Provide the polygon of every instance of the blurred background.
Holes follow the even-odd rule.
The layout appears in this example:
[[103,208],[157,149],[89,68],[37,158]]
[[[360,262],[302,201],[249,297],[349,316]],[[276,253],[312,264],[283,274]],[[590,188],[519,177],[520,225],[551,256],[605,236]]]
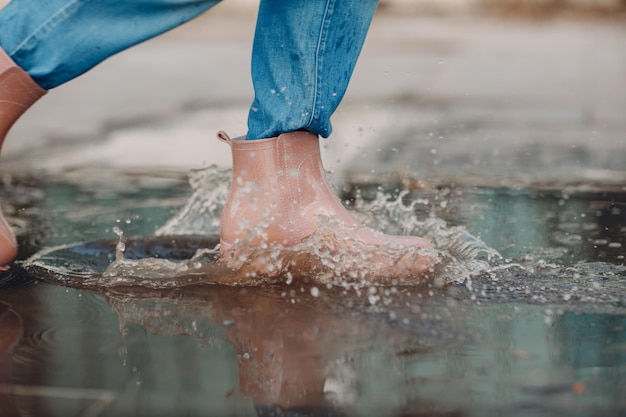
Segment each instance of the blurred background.
[[[542,190],[626,193],[626,0],[381,0],[349,89],[333,120],[334,132],[329,140],[322,141],[325,167],[334,173],[334,183],[353,189],[383,182],[418,189],[446,191],[453,186]],[[215,139],[217,130],[225,130],[232,136],[245,135],[247,110],[253,96],[250,74],[250,57],[258,0],[227,0],[193,21],[106,60],[86,74],[51,91],[23,116],[10,132],[0,157],[0,173],[7,196],[2,204],[21,214],[21,202],[9,204],[26,178],[96,190],[128,186],[124,180],[113,180],[116,173],[137,172],[156,177],[174,176],[184,183],[181,192],[191,193],[186,183],[188,171],[216,165],[220,169],[231,168],[230,149]],[[524,211],[529,222],[538,215]]]
[[[473,184],[543,186],[547,183],[581,183],[615,187],[626,182],[622,161],[626,160],[626,46],[626,0],[382,0],[347,95],[334,118],[334,135],[325,145],[326,167],[359,182],[374,173],[402,174],[438,183],[469,178]],[[245,134],[247,109],[252,97],[249,63],[257,0],[227,0],[194,21],[107,60],[92,71],[48,94],[18,122],[4,146],[0,168],[3,172],[56,172],[77,166],[169,168],[182,172],[214,164],[227,167],[230,160],[228,149],[212,139],[215,131],[224,129],[234,136]]]
[[[546,10],[559,11],[566,9],[573,9],[601,11],[610,11],[623,10],[625,3],[623,0],[442,0],[438,1],[428,0],[380,0],[381,7],[402,8],[403,10],[410,9],[422,11],[456,11],[474,9],[520,9],[544,11]],[[236,0],[231,2],[236,4],[235,8],[255,8],[258,1],[252,0]],[[8,0],[0,0],[0,5],[8,4]]]

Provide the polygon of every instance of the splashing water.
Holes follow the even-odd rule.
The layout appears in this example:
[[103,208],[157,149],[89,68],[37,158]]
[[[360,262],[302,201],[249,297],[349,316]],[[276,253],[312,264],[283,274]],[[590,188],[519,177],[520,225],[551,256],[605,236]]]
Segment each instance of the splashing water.
[[[269,243],[258,245],[231,259],[232,263],[218,262],[219,222],[220,213],[228,195],[230,172],[212,167],[190,173],[193,193],[181,210],[152,236],[127,237],[117,228],[118,240],[103,240],[59,246],[42,250],[23,263],[24,268],[38,276],[69,286],[107,288],[121,286],[168,288],[200,284],[255,285],[278,282],[286,285],[310,283],[322,288],[334,285],[359,289],[377,282],[387,285],[418,285],[436,288],[447,284],[461,299],[479,302],[518,300],[531,303],[575,303],[580,301],[626,305],[626,274],[623,249],[598,243],[602,240],[625,243],[613,231],[625,230],[623,211],[610,200],[593,200],[585,207],[585,196],[562,208],[560,200],[538,199],[532,190],[519,194],[507,194],[506,190],[485,190],[458,192],[459,200],[450,200],[448,206],[454,209],[452,216],[438,211],[440,205],[433,203],[441,196],[430,191],[417,195],[405,192],[369,193],[370,200],[358,199],[350,206],[351,213],[363,224],[390,234],[420,236],[434,244],[440,265],[428,278],[401,281],[384,272],[384,268],[363,268],[375,256],[410,262],[429,250],[386,247],[377,252],[361,250],[358,245],[340,245],[332,219],[318,218],[318,232],[291,249]],[[542,217],[533,217],[537,226],[524,236],[539,236],[534,245],[519,241],[520,235],[508,236],[518,231],[501,222],[520,204],[529,206],[525,213],[539,213]],[[481,231],[487,230],[487,236],[507,252],[505,258],[470,232],[470,228]],[[605,228],[590,228],[588,219],[592,216],[609,226],[607,235],[600,234]],[[581,244],[596,252],[597,257],[581,255]],[[573,242],[561,237],[570,233],[581,237]],[[262,234],[262,224],[249,232],[255,236]],[[470,226],[474,218],[489,219],[478,225]],[[555,242],[542,241],[542,236],[555,236]],[[611,255],[612,264],[601,261]],[[497,228],[490,236],[487,228]],[[443,218],[455,223],[451,227]]]
[[189,180],[193,193],[185,205],[176,216],[155,232],[158,235],[204,235],[219,234],[220,226],[220,214],[228,195],[231,175],[231,170],[220,170],[214,166],[204,169],[192,170],[189,175]]
[[[181,280],[174,278],[195,276],[187,282],[197,283],[197,277],[203,276],[205,282],[256,284],[267,282],[292,282],[294,275],[301,275],[308,281],[320,282],[329,285],[343,285],[364,286],[373,282],[393,284],[425,284],[439,286],[454,282],[463,282],[472,275],[489,270],[492,260],[499,254],[461,226],[448,227],[445,221],[432,217],[420,221],[416,216],[416,205],[425,203],[417,200],[407,204],[403,202],[406,191],[394,198],[379,192],[373,201],[358,200],[351,212],[365,225],[391,234],[421,236],[433,243],[436,249],[396,247],[366,248],[354,242],[342,242],[343,237],[336,235],[337,226],[334,219],[321,217],[317,219],[318,231],[294,247],[287,248],[277,243],[258,245],[230,255],[228,266],[216,267],[217,248],[200,249],[191,259],[176,262],[165,259],[127,259],[119,248],[123,246],[121,233],[115,260],[102,276],[117,285],[137,283],[150,286],[181,285]],[[215,166],[206,169],[192,171],[189,178],[193,193],[181,211],[155,233],[160,236],[193,235],[212,235],[219,233],[219,218],[229,191],[230,170],[218,170]],[[410,269],[412,263],[419,262],[425,255],[439,259],[439,266],[424,279],[389,276],[389,270]],[[253,235],[263,235],[263,225],[259,225],[248,232]],[[124,277],[134,277],[130,281]]]
[[112,278],[119,285],[134,283],[125,279],[128,277],[134,277],[145,278],[143,285],[149,287],[176,286],[176,280],[168,281],[170,278],[181,275],[188,276],[201,274],[197,271],[202,268],[203,261],[207,256],[215,253],[215,250],[207,249],[199,249],[191,259],[183,261],[177,262],[167,259],[152,258],[130,259],[124,256],[126,249],[125,237],[123,231],[117,227],[112,230],[118,237],[118,241],[115,248],[115,259],[102,274],[104,278]]
[[448,226],[445,220],[431,216],[422,221],[416,217],[417,206],[430,204],[425,200],[414,200],[408,204],[404,204],[404,198],[410,191],[404,190],[394,199],[379,191],[374,200],[370,202],[359,200],[355,203],[354,213],[362,222],[376,229],[400,235],[420,236],[433,243],[435,248],[450,255],[457,269],[455,280],[487,270],[495,259],[502,258],[496,250],[488,246],[479,238],[473,235],[464,226]]

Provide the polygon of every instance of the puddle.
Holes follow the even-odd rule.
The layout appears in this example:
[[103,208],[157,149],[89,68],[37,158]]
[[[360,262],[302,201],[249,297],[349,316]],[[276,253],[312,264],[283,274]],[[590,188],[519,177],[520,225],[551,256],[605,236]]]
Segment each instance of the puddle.
[[[20,224],[21,260],[45,248],[52,248],[0,277],[0,299],[12,305],[23,321],[24,337],[13,353],[10,379],[14,385],[0,385],[1,415],[43,416],[194,415],[245,416],[614,416],[626,414],[626,195],[617,193],[458,187],[402,190],[401,184],[354,184],[341,191],[357,217],[385,231],[427,235],[455,257],[466,270],[443,287],[344,287],[301,283],[242,288],[215,285],[152,287],[120,285],[74,288],[103,272],[116,257],[117,229],[124,231],[127,260],[157,255],[161,262],[189,259],[198,247],[212,247],[217,241],[218,215],[226,188],[212,187],[213,193],[193,196],[184,176],[143,172],[110,174],[105,182],[97,172],[80,171],[53,178],[15,182],[2,197],[13,224]],[[195,188],[223,184],[227,173],[209,170],[194,173]]]

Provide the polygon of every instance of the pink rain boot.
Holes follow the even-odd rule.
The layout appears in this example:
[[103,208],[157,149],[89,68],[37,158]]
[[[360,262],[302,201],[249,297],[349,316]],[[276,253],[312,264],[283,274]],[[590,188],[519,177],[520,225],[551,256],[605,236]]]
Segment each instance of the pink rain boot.
[[[15,64],[9,56],[0,48],[0,149],[10,128],[20,116],[46,92],[33,81],[30,76]],[[17,243],[15,237],[0,209],[0,270],[6,269],[6,265],[14,259],[17,253]]]
[[235,269],[255,270],[262,275],[276,276],[295,270],[327,281],[339,278],[362,282],[413,283],[425,276],[437,262],[437,256],[428,241],[415,237],[390,236],[360,225],[340,202],[326,180],[321,160],[318,136],[310,132],[298,131],[263,140],[232,140],[223,132],[218,132],[218,138],[231,146],[233,157],[232,185],[221,218],[220,260]]

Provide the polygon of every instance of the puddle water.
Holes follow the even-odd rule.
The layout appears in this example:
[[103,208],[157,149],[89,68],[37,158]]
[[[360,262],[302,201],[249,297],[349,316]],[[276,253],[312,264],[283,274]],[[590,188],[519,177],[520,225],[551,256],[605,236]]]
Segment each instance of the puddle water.
[[[192,195],[184,176],[145,172],[109,175],[105,183],[97,172],[77,172],[43,180],[20,181],[1,196],[13,223],[20,226],[21,259],[39,254],[0,277],[0,297],[23,319],[23,337],[13,354],[10,370],[0,359],[0,416],[207,416],[617,416],[626,414],[626,194],[615,193],[456,187],[402,191],[400,184],[353,184],[342,192],[357,217],[387,232],[427,235],[459,262],[464,272],[450,277],[445,287],[327,286],[308,282],[250,287],[191,285],[194,274],[181,270],[179,261],[193,257],[199,247],[211,248],[218,242],[218,213],[225,198],[227,173],[211,169],[192,174],[192,185],[201,192]],[[127,266],[101,280],[116,257],[119,231],[123,231]],[[150,289],[139,272],[160,273],[159,280],[173,284]],[[213,252],[207,251],[190,264],[211,263]],[[147,266],[133,260],[145,257],[158,258]],[[121,282],[129,270],[140,280]]]

